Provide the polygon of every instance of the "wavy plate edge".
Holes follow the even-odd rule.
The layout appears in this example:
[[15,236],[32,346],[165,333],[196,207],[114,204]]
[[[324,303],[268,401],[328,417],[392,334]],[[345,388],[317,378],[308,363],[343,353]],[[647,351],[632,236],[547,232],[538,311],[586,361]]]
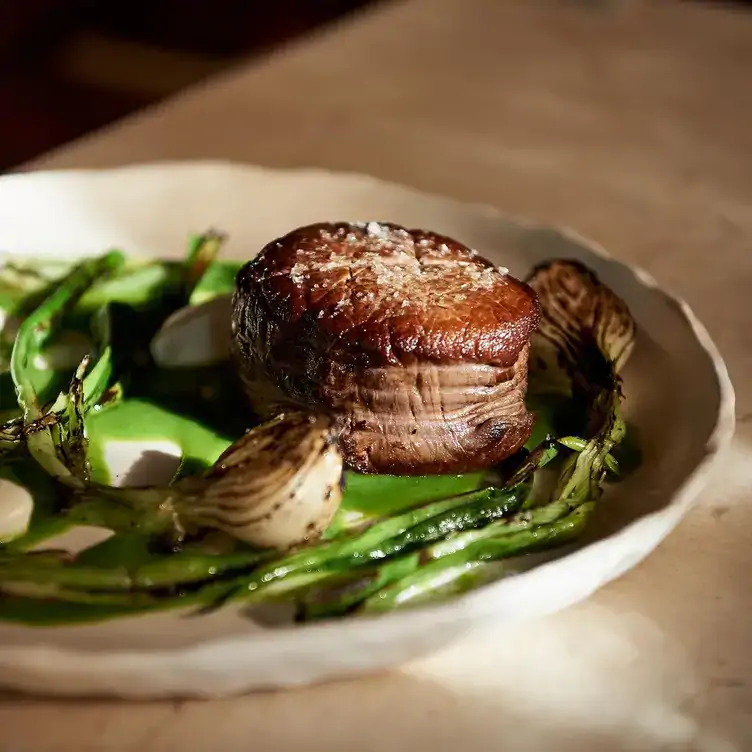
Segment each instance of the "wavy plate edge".
[[[706,485],[711,471],[729,446],[735,430],[735,395],[725,362],[708,331],[687,302],[664,287],[646,270],[614,259],[601,245],[567,227],[545,225],[522,216],[510,215],[489,204],[464,201],[358,173],[317,168],[272,168],[221,160],[151,162],[110,168],[28,172],[3,176],[0,181],[62,180],[75,176],[109,176],[126,172],[219,170],[314,179],[337,178],[365,188],[376,188],[465,210],[492,220],[516,225],[525,230],[552,232],[593,253],[622,272],[628,272],[639,285],[655,291],[680,314],[712,365],[719,391],[717,418],[700,461],[681,482],[667,507],[635,519],[617,532],[512,579],[493,583],[443,604],[379,617],[352,619],[236,637],[221,637],[187,648],[171,650],[101,652],[59,648],[44,639],[26,647],[0,645],[0,686],[25,692],[71,696],[94,695],[127,698],[194,697],[219,697],[252,690],[310,684],[384,668],[433,652],[480,622],[504,615],[506,624],[526,620],[523,592],[535,578],[545,579],[551,569],[565,567],[582,573],[582,586],[576,594],[550,603],[547,614],[581,601],[646,558],[679,522]],[[415,641],[404,655],[386,663],[363,661],[357,665],[315,665],[316,644],[326,640],[352,639],[363,648],[398,633]],[[220,667],[236,664],[250,642],[257,656],[249,656],[248,664],[262,664],[282,656],[296,658],[304,641],[304,661],[273,680],[245,675],[239,680],[231,677],[239,671],[220,672]],[[623,555],[613,558],[608,574],[587,579],[588,563],[607,548],[622,548]],[[185,690],[188,676],[203,675],[208,683],[200,689]],[[653,535],[652,542],[636,555],[628,541]],[[503,587],[508,606],[501,609],[491,595]],[[428,628],[438,633],[439,626],[446,630],[441,638],[431,641],[424,639]],[[143,681],[144,671],[159,679],[146,688]]]

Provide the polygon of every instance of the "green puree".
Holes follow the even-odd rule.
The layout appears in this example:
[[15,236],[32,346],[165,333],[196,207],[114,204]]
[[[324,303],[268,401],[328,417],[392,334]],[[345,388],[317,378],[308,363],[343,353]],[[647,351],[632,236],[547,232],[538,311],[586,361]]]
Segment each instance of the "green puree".
[[105,461],[105,446],[111,441],[140,443],[152,441],[164,441],[178,446],[185,461],[195,467],[209,467],[232,441],[231,436],[221,434],[188,417],[168,410],[158,405],[143,400],[125,400],[118,404],[89,414],[86,425],[89,438],[89,456],[94,480],[109,484],[115,481]]
[[[189,467],[198,468],[211,466],[233,439],[210,429],[198,422],[145,401],[125,400],[119,404],[89,415],[87,422],[89,437],[89,453],[93,479],[104,484],[115,480],[105,460],[105,449],[109,441],[131,441],[137,445],[145,442],[158,441],[174,444],[180,448],[184,461]],[[386,516],[423,502],[474,489],[483,484],[486,473],[476,473],[461,475],[417,477],[395,476],[371,476],[348,472],[342,506],[345,512],[360,512],[367,516]]]

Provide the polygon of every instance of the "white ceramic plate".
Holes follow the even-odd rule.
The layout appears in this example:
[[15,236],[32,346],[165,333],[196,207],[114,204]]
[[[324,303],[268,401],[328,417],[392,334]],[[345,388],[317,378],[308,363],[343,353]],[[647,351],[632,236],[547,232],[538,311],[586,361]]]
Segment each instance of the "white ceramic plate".
[[626,414],[638,428],[645,461],[637,473],[612,488],[581,545],[521,575],[503,580],[439,607],[404,612],[373,619],[349,619],[311,626],[267,627],[244,618],[239,609],[224,609],[210,616],[189,619],[176,612],[120,620],[93,626],[30,628],[0,623],[0,686],[36,692],[72,695],[101,694],[129,697],[216,696],[255,689],[305,684],[397,665],[444,646],[470,627],[491,619],[500,625],[527,620],[572,605],[638,563],[667,536],[701,488],[713,462],[733,433],[733,392],[723,363],[707,333],[685,304],[664,291],[647,275],[609,258],[602,250],[568,232],[511,219],[492,209],[459,203],[359,176],[313,171],[273,171],[246,166],[211,163],[145,165],[103,172],[34,173],[0,178],[0,250],[13,254],[89,256],[113,245],[133,254],[167,256],[182,255],[187,234],[214,226],[230,233],[226,254],[249,259],[270,239],[300,225],[319,220],[391,220],[408,226],[429,228],[453,236],[523,278],[533,264],[552,257],[575,257],[589,266],[628,303],[640,327],[637,346],[625,373]]

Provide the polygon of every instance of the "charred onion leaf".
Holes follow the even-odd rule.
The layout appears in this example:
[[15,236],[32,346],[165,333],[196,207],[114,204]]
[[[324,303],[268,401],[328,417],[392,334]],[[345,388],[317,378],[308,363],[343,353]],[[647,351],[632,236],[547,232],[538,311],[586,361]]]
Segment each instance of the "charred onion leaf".
[[571,381],[573,398],[583,409],[584,433],[588,441],[578,454],[569,459],[561,476],[556,494],[558,499],[578,503],[596,499],[600,496],[610,453],[624,438],[625,426],[621,413],[622,387],[620,372],[633,350],[636,332],[636,324],[626,304],[596,277],[594,273],[579,262],[567,260],[555,260],[540,265],[534,269],[527,282],[538,293],[541,309],[540,326],[532,344],[542,352],[555,353],[557,365],[565,371]]
[[618,392],[621,397],[619,374],[634,348],[636,324],[625,303],[590,270],[578,261],[554,260],[537,266],[526,281],[538,294],[541,311],[539,327],[532,340],[532,348],[535,354],[531,363],[531,378],[541,376],[541,372],[562,370],[569,379],[574,399],[590,412],[589,434],[594,435],[607,416],[609,399],[604,393]]
[[177,542],[186,535],[206,528],[220,530],[243,542],[262,548],[284,549],[319,537],[332,520],[341,500],[342,459],[328,419],[307,413],[294,412],[284,414],[250,431],[229,447],[206,473],[181,479],[171,486],[135,488],[94,485],[75,495],[69,518],[80,524],[100,525],[118,531],[139,531],[150,534],[167,534]]
[[84,420],[85,405],[84,390],[84,376],[89,364],[88,355],[78,367],[71,382],[65,405],[64,414],[66,419],[60,421],[51,428],[63,462],[75,477],[85,483],[89,482],[89,468],[87,460]]
[[[84,416],[92,407],[116,400],[120,396],[116,385],[109,387],[112,371],[112,353],[110,340],[109,307],[105,304],[93,317],[93,333],[99,352],[95,359],[88,355],[84,357],[74,374],[67,392],[61,392],[52,404],[41,409],[39,417],[25,424],[22,418],[14,419],[0,426],[0,452],[28,447],[38,462],[42,457],[46,471],[65,485],[79,487],[88,481],[89,471],[86,456],[86,445]],[[48,431],[52,439],[51,444],[46,436],[35,436]]]
[[559,363],[571,373],[580,373],[585,380],[592,383],[603,377],[602,369],[604,359],[617,373],[623,367],[632,351],[636,332],[636,324],[625,303],[589,269],[579,262],[567,260],[555,260],[536,266],[526,281],[538,294],[541,310],[538,334],[551,342],[559,357]]
[[[83,261],[56,285],[49,296],[23,321],[16,337],[10,359],[10,372],[15,388],[18,405],[22,413],[20,433],[28,450],[45,471],[63,483],[75,487],[81,487],[82,482],[61,457],[51,429],[59,422],[59,415],[54,411],[46,412],[40,404],[29,374],[30,364],[58,327],[62,318],[98,280],[103,279],[120,269],[125,262],[123,254],[113,251],[99,258]],[[5,441],[10,432],[4,427],[2,432]],[[67,417],[71,418],[72,412],[66,409]]]

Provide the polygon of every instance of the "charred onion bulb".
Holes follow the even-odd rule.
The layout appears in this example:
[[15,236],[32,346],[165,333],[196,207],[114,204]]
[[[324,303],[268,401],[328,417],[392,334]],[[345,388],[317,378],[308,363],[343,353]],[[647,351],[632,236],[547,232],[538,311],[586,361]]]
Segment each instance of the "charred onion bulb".
[[68,512],[72,520],[82,524],[100,525],[119,531],[136,529],[147,534],[170,534],[175,541],[205,529],[219,530],[242,542],[261,548],[286,549],[318,538],[328,526],[340,505],[342,494],[343,461],[327,417],[304,412],[287,412],[251,430],[228,448],[205,474],[185,478],[170,486],[141,488],[91,486],[77,496],[77,501]]
[[226,450],[205,476],[185,479],[177,487],[186,496],[175,506],[179,516],[192,526],[217,528],[242,541],[264,548],[287,548],[319,537],[331,522],[341,502],[343,465],[341,455],[332,435],[330,421],[325,417],[301,412],[285,413],[249,432]]

